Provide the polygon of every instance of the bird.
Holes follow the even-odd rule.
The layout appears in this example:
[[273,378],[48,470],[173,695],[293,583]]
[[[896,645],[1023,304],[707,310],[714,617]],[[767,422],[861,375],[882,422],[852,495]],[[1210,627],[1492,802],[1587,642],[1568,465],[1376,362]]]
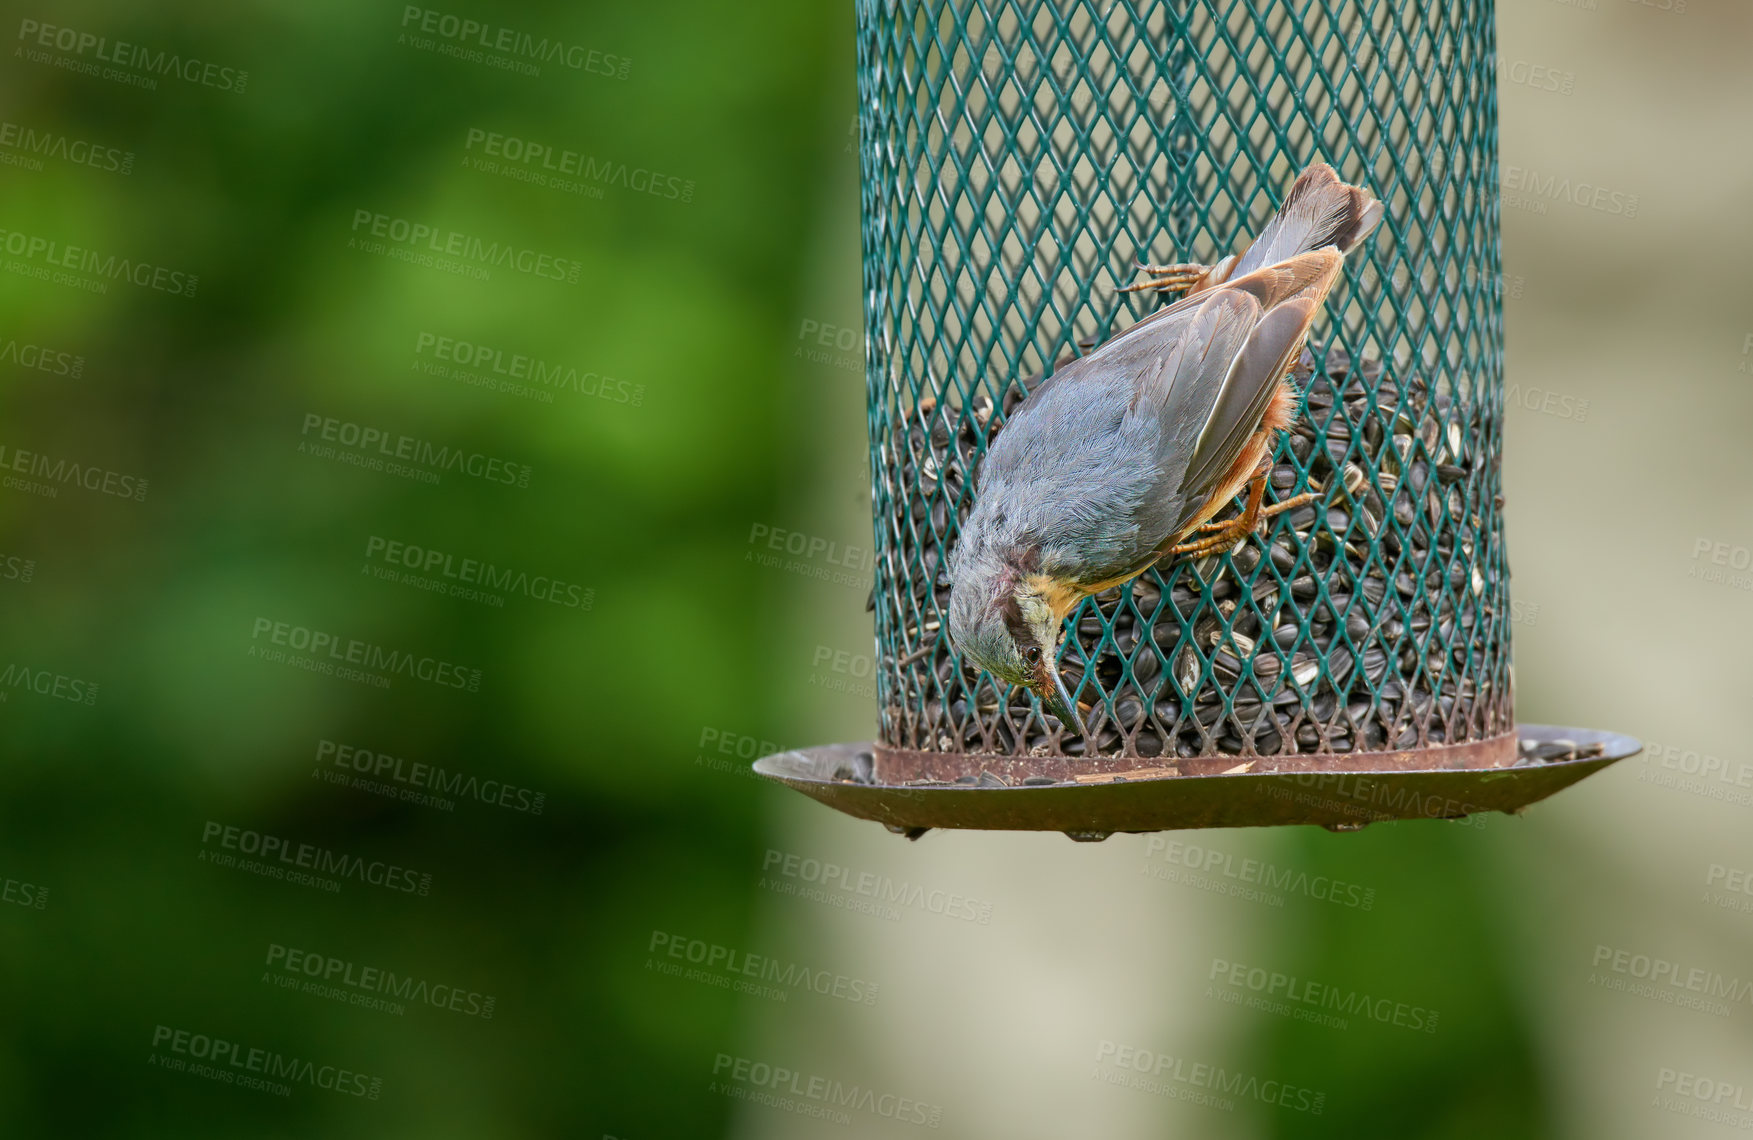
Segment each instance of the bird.
[[[1084,598],[1132,579],[1154,565],[1231,549],[1253,532],[1261,520],[1314,499],[1312,491],[1261,509],[1276,442],[1297,416],[1299,394],[1288,379],[1320,306],[1339,276],[1345,256],[1377,228],[1384,206],[1368,190],[1342,182],[1330,166],[1316,162],[1300,173],[1275,214],[1246,248],[1213,264],[1144,265],[1145,281],[1131,287],[1183,295],[1050,375],[1012,412],[990,445],[976,478],[974,504],[950,551],[949,639],[965,660],[1006,682],[1028,687],[1063,727],[1086,737],[1084,722],[1057,669],[1062,623]],[[1218,524],[1209,521],[1246,488],[1248,497],[1239,517]]]

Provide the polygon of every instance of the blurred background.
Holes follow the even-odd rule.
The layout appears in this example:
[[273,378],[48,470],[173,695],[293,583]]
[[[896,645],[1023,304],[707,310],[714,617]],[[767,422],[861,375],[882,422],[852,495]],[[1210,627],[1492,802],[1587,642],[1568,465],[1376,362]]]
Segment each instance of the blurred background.
[[[6,6],[14,40],[0,82],[0,1133],[10,1136],[818,1137],[1708,1136],[1753,1124],[1753,766],[1739,730],[1753,628],[1753,519],[1742,434],[1753,408],[1749,114],[1753,10],[1697,0],[1523,0],[1499,12],[1509,413],[1506,470],[1520,719],[1630,731],[1650,749],[1518,819],[1142,836],[1075,845],[1058,835],[932,834],[912,844],[748,776],[757,755],[874,732],[852,9],[843,3],[710,4],[627,5]],[[1532,171],[1637,200],[1617,212],[1511,185]]]

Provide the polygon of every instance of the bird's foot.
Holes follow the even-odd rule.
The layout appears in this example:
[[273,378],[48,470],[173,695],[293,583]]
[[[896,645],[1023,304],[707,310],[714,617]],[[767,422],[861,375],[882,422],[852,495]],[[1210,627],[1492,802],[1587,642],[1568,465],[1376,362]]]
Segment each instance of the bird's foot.
[[1259,508],[1251,518],[1248,512],[1228,520],[1202,524],[1193,532],[1207,535],[1171,548],[1168,553],[1171,558],[1180,559],[1198,557],[1231,549],[1238,545],[1250,535],[1259,533],[1264,520],[1300,507],[1321,498],[1318,492],[1306,492],[1266,507]]
[[1190,288],[1209,273],[1211,266],[1196,263],[1174,263],[1165,265],[1141,264],[1139,272],[1147,276],[1146,280],[1120,290],[1126,293],[1149,290],[1165,292],[1183,291]]
[[1215,532],[1209,536],[1171,547],[1168,552],[1169,557],[1174,560],[1193,558],[1226,551],[1240,544],[1248,535],[1252,528],[1249,520],[1238,517],[1215,525]]
[[1260,517],[1262,521],[1288,511],[1298,508],[1321,498],[1323,493],[1315,491],[1309,491],[1276,503],[1261,510]]
[[[1258,513],[1258,519],[1262,521],[1287,511],[1295,509],[1321,498],[1321,491],[1310,491],[1263,508]],[[1235,527],[1241,521],[1238,517],[1225,520],[1204,523],[1195,528],[1195,533],[1206,532],[1216,532]],[[1258,530],[1258,525],[1253,529]]]

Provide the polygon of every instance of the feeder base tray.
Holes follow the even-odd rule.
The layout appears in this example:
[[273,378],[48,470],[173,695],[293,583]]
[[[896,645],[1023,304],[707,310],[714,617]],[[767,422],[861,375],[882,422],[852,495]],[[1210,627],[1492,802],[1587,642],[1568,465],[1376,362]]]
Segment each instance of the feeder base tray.
[[1642,749],[1638,741],[1622,734],[1541,725],[1521,725],[1516,748],[1489,750],[1505,758],[1500,765],[1462,767],[1467,747],[1376,755],[1370,770],[1358,770],[1344,757],[1253,758],[1254,769],[1295,761],[1296,771],[1243,770],[1249,759],[1233,757],[1231,770],[1213,774],[1186,774],[1167,767],[1177,761],[1138,760],[1133,770],[1114,769],[1017,786],[992,772],[1010,757],[959,757],[967,767],[982,769],[976,784],[929,781],[889,784],[873,782],[877,749],[867,743],[829,745],[775,754],[754,762],[754,771],[850,815],[879,822],[912,838],[932,828],[996,830],[1060,831],[1077,840],[1100,840],[1115,832],[1314,824],[1341,831],[1384,820],[1432,818],[1453,819],[1490,811],[1515,813]]

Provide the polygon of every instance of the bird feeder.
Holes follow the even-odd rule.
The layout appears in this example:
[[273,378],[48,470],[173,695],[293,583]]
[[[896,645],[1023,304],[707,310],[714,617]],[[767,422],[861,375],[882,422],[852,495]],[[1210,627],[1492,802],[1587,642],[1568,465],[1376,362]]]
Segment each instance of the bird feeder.
[[[1616,734],[1515,725],[1509,590],[1501,489],[1503,382],[1493,0],[1433,4],[1371,0],[859,0],[857,20],[868,401],[874,516],[879,739],[766,757],[755,769],[839,808],[913,834],[926,827],[1055,829],[1088,839],[1119,830],[1301,823],[1350,828],[1377,819],[1515,811],[1639,748]],[[1319,159],[1378,196],[1386,211],[1375,237],[1350,256],[1293,377],[1304,397],[1297,425],[1278,445],[1268,499],[1319,494],[1229,552],[1158,568],[1086,601],[1072,614],[1057,667],[1086,721],[1087,737],[1065,730],[1032,696],[966,664],[947,638],[948,559],[974,500],[979,461],[1006,417],[1044,375],[1168,301],[1124,290],[1145,262],[1215,262],[1246,245],[1305,165]],[[1346,777],[1376,789],[1375,798],[1337,791]]]

